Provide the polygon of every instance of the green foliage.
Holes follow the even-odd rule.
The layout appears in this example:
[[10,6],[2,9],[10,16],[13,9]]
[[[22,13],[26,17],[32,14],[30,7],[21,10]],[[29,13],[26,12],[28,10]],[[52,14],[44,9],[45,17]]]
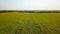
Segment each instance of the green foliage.
[[8,13],[0,13],[0,34],[60,34],[60,13],[26,13],[14,12],[10,12]]

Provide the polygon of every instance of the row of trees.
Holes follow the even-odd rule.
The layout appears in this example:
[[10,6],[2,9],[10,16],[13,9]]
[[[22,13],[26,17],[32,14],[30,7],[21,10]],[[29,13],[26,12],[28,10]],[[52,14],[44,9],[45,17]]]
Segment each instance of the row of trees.
[[19,10],[0,10],[0,13],[5,12],[20,12],[31,13],[60,13],[60,10],[56,10],[52,11],[45,10],[39,11],[41,10],[30,10],[32,11],[21,10],[17,11]]

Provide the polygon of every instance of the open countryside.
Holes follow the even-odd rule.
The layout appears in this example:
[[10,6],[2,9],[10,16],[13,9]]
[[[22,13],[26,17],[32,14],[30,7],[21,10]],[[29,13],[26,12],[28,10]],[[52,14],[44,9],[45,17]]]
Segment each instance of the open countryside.
[[0,34],[60,34],[60,13],[30,13],[16,12],[6,12],[4,13],[0,13]]

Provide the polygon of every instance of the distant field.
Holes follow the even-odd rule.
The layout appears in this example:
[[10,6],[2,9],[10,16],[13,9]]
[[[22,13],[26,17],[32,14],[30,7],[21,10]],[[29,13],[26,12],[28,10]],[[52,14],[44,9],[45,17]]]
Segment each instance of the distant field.
[[60,34],[60,13],[26,13],[20,12],[22,13],[18,12],[9,12],[7,13],[0,13],[0,34]]

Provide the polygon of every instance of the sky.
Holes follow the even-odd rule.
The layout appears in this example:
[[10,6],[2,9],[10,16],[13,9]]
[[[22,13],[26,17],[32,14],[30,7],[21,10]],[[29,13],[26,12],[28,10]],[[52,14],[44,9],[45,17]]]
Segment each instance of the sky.
[[60,10],[60,0],[0,0],[0,10]]

